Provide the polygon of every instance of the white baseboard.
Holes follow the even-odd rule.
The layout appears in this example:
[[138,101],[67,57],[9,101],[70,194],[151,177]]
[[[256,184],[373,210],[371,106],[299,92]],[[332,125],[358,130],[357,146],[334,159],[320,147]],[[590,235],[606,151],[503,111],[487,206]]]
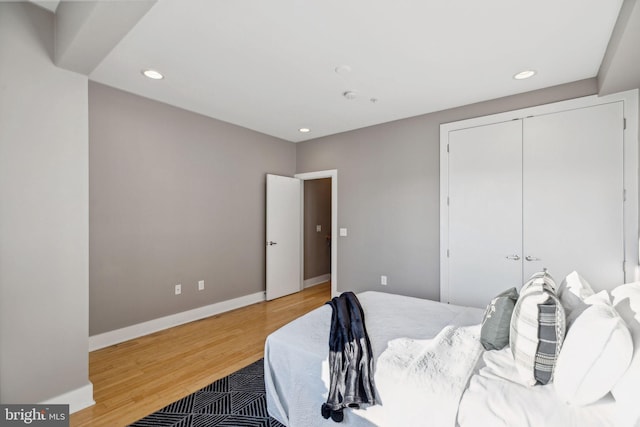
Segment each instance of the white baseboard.
[[74,413],[95,404],[93,397],[93,384],[89,382],[84,386],[79,388],[55,397],[42,402],[40,404],[69,404],[69,413]]
[[259,292],[253,294],[221,302],[171,315],[123,328],[89,337],[89,351],[93,351],[146,335],[162,330],[208,317],[228,311],[260,302],[265,301],[265,292]]
[[331,273],[304,280],[303,283],[304,288],[306,288],[314,286],[328,281],[331,280]]

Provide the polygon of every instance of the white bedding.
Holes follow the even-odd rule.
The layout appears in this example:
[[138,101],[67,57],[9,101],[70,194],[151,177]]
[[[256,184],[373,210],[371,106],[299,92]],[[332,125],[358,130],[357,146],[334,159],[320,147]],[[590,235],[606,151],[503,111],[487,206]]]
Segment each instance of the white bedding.
[[[265,381],[269,413],[284,424],[293,427],[334,426],[334,421],[323,419],[320,413],[321,404],[326,401],[329,384],[328,359],[328,345],[331,310],[330,306],[323,306],[287,325],[267,337],[265,348]],[[477,324],[481,321],[483,310],[475,308],[467,308],[421,299],[374,292],[365,292],[357,295],[365,313],[365,320],[375,360],[387,349],[389,341],[399,338],[428,339],[433,338],[447,325],[467,326]],[[385,417],[384,405],[376,405],[363,410],[345,410],[345,421],[341,424],[350,427],[391,426],[393,422]]]
[[592,427],[622,426],[614,399],[609,394],[594,404],[586,406],[575,406],[564,403],[557,397],[553,383],[531,387],[527,386],[521,378],[516,369],[511,351],[509,347],[499,351],[488,351],[484,352],[470,381],[469,386],[461,399],[457,422],[463,427],[483,427],[487,426],[498,427],[527,426]]
[[464,327],[446,326],[435,338],[428,340],[417,340],[406,338],[401,338],[391,341],[388,348],[381,355],[378,360],[375,379],[386,414],[393,414],[393,420],[385,425],[420,427],[455,427],[459,402],[483,349],[480,343],[480,325]]
[[[456,344],[450,332],[457,328],[444,328],[448,325],[473,327],[459,329],[473,332],[476,341],[483,310],[462,307],[425,300],[374,292],[366,292],[358,295],[365,314],[365,320],[375,359],[375,381],[382,404],[360,410],[346,409],[342,425],[346,427],[401,427],[426,425],[433,426],[447,425],[451,427],[501,426],[536,427],[598,427],[627,426],[619,421],[624,419],[610,394],[589,407],[571,406],[559,400],[552,385],[528,387],[520,380],[509,348],[498,351],[485,351],[477,346],[468,348],[468,336]],[[328,343],[331,307],[323,306],[283,327],[269,336],[265,346],[265,382],[269,414],[289,427],[335,426],[334,421],[323,419],[320,412],[321,404],[326,401],[329,386]],[[455,372],[437,367],[438,362],[423,365],[429,370],[419,379],[411,364],[423,363],[425,353],[435,353],[433,346],[444,341],[450,348],[444,353],[459,350]],[[432,395],[442,392],[443,378],[456,378],[451,389],[434,399]],[[418,388],[432,380],[432,387]],[[442,356],[428,355],[432,359],[441,360]],[[403,345],[406,355],[401,356]],[[444,375],[438,380],[439,371]]]

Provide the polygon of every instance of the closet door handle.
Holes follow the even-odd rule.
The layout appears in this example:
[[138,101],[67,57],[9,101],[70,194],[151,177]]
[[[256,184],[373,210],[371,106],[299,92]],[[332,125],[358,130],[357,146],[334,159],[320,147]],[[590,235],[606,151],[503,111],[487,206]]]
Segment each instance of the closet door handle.
[[506,256],[505,258],[510,260],[514,260],[516,261],[520,260],[520,257],[517,255],[509,255],[511,256]]
[[530,256],[526,256],[525,259],[527,261],[540,261],[541,259],[536,257]]

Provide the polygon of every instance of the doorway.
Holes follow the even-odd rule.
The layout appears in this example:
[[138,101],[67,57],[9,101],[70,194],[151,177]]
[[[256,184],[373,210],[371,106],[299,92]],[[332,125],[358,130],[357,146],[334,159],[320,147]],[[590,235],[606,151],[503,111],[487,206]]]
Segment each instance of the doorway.
[[305,288],[331,280],[331,297],[337,295],[337,206],[337,170],[329,170],[315,172],[296,174],[295,178],[302,180],[302,215],[304,219],[302,226],[301,260],[303,272],[303,284]]
[[331,178],[322,178],[318,179],[303,181],[303,216],[302,223],[303,255],[302,259],[303,287],[306,288],[330,281],[331,275]]

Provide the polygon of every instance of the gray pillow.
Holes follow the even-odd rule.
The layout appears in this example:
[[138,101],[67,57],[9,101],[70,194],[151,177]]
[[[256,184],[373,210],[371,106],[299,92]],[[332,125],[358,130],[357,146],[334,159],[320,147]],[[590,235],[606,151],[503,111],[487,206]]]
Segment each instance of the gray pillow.
[[486,350],[500,350],[509,344],[509,340],[511,317],[518,297],[518,293],[515,287],[499,294],[490,302],[485,311],[481,329],[481,343]]

